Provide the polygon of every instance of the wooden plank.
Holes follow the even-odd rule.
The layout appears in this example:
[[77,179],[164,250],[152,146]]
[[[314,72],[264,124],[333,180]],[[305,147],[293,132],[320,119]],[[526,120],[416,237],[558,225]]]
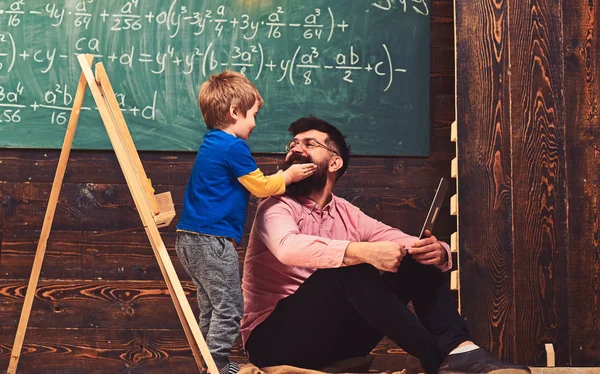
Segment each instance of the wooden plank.
[[[29,324],[31,328],[64,328],[83,329],[87,328],[112,329],[179,329],[181,326],[167,288],[163,281],[67,280],[48,280],[42,279],[36,292]],[[19,307],[23,302],[26,280],[1,280],[0,295],[3,301],[0,305],[0,317],[3,322],[3,327],[14,328],[17,324]],[[196,291],[191,280],[182,281],[183,289],[195,315],[198,315],[198,307],[196,299]]]
[[461,163],[458,175],[459,210],[458,223],[459,231],[461,300],[463,300],[461,311],[467,322],[474,340],[497,356],[513,362],[515,355],[514,303],[511,204],[510,138],[508,35],[508,0],[494,1],[455,1],[456,27],[456,48],[457,116],[458,132],[466,141],[457,141],[458,153]]
[[451,290],[459,290],[460,286],[459,279],[459,271],[457,270],[451,272],[450,277],[451,280],[450,287]]
[[[93,328],[81,329],[47,329],[33,328],[28,331],[28,337],[25,342],[23,355],[18,373],[70,373],[74,374],[85,373],[191,373],[197,370],[191,351],[182,330],[126,330]],[[15,329],[0,328],[0,366],[4,367],[8,361],[8,354],[11,344],[5,337],[14,335]],[[242,363],[248,362],[239,342],[232,351],[232,360]]]
[[451,162],[451,177],[453,178],[457,178],[458,174],[458,159],[456,156]]
[[553,344],[549,343],[545,343],[546,359],[546,366],[551,367],[555,367],[555,353]]
[[451,196],[450,201],[450,214],[457,217],[459,210],[458,195],[456,194],[455,194]]
[[[349,169],[336,187],[343,186],[355,186],[403,189],[416,189],[435,188],[441,175],[449,175],[449,162],[455,155],[437,153],[432,150],[434,158],[404,158],[390,157],[382,158],[355,156],[351,158]],[[51,182],[58,159],[58,152],[54,150],[18,149],[0,149],[0,181],[15,182]],[[71,183],[124,184],[125,180],[119,168],[113,151],[83,151],[73,150],[70,157],[65,182]],[[186,185],[195,159],[195,153],[181,152],[172,153],[164,152],[139,152],[142,163],[152,181],[155,188],[159,185]],[[278,164],[283,161],[283,155],[273,155],[260,154],[255,155],[257,163],[267,175],[277,171]],[[415,179],[413,173],[419,172],[420,177]],[[449,143],[447,139],[443,139],[444,143]]]
[[[100,279],[121,280],[163,280],[159,267],[149,242],[143,231],[119,232],[61,231],[53,230],[46,252],[41,274],[41,279],[96,280]],[[11,231],[3,235],[0,266],[0,279],[28,279],[35,252],[35,241],[39,236],[39,231]],[[162,233],[162,235],[179,277],[185,280],[189,280],[185,271],[180,264],[174,250],[175,240],[175,230]],[[238,249],[241,264],[243,264],[245,247],[248,240],[246,233]]]
[[451,126],[451,133],[450,140],[453,142],[457,142],[458,134],[458,126],[456,121],[454,121]]
[[[41,280],[35,294],[35,300],[31,313],[30,326],[40,328],[99,328],[122,329],[180,329],[181,325],[164,281],[125,281],[103,280],[82,281],[72,280]],[[20,280],[4,280],[0,291],[3,301],[0,305],[0,315],[5,327],[15,327],[23,301],[26,283]],[[195,287],[191,281],[182,282],[187,299],[193,307],[194,315],[198,315]]]
[[450,243],[452,253],[453,252],[458,252],[459,248],[458,247],[458,232],[455,232],[451,234]]
[[[87,230],[94,231],[109,230],[113,231],[143,227],[139,218],[133,201],[126,185],[98,185],[90,183],[80,184],[71,184],[67,183],[63,186],[53,225],[53,229],[64,230]],[[0,222],[4,230],[27,229],[37,230],[42,226],[42,216],[50,187],[49,183],[25,183],[8,183],[0,184],[0,196],[10,202],[9,209],[0,211]],[[180,187],[181,195],[185,187]]]
[[[123,232],[88,232],[60,231],[54,230],[47,248],[41,274],[41,279],[96,280],[150,280],[159,281],[163,279],[157,262],[147,239],[141,231]],[[24,280],[28,279],[35,252],[35,241],[39,236],[39,231],[12,231],[3,235],[1,242],[0,280]],[[161,233],[179,278],[183,280],[190,280],[174,252],[175,231]],[[240,269],[242,268],[249,235],[247,231],[237,249],[238,253]],[[441,234],[437,236],[442,241]],[[457,264],[455,255],[453,261]]]
[[435,0],[426,2],[430,9],[430,16],[432,24],[431,31],[431,45],[438,45],[448,47],[453,45],[453,35],[452,28],[453,24],[452,19],[453,2],[445,0]]
[[[63,187],[53,226],[55,230],[94,231],[117,231],[141,228],[141,224],[126,185],[118,184],[72,184],[67,183]],[[366,213],[390,225],[400,228],[407,233],[418,234],[439,180],[427,190],[391,189],[387,188],[338,187],[335,193],[355,204]],[[37,230],[41,225],[41,214],[50,184],[44,183],[0,183],[0,198],[10,202],[10,206],[0,212],[0,225],[7,230]],[[455,226],[454,219],[449,216],[449,207],[443,206],[435,227],[435,235],[447,241]],[[185,189],[185,185],[154,185],[157,191],[168,190],[172,192],[178,220]],[[245,231],[249,232],[258,200],[251,198]],[[165,230],[173,230],[175,226],[174,222]],[[450,186],[451,193],[455,186]]]
[[573,366],[600,366],[600,292],[597,287],[600,282],[600,155],[600,78],[600,3],[581,0],[565,0],[561,2],[563,7],[564,73],[564,89],[566,129],[566,147],[567,151],[569,247],[568,272],[567,283],[569,287],[568,307],[569,315],[570,360]]
[[566,219],[567,205],[565,138],[566,119],[564,115],[562,37],[562,8],[560,0],[541,1],[535,0],[531,2],[510,2],[508,18],[511,23],[509,27],[509,49],[511,69],[511,122],[513,222],[513,269],[515,289],[514,307],[517,336],[516,361],[536,365],[545,365],[546,361],[542,347],[544,343],[553,343],[557,353],[557,364],[561,366],[570,364],[567,301],[567,256],[568,244]]

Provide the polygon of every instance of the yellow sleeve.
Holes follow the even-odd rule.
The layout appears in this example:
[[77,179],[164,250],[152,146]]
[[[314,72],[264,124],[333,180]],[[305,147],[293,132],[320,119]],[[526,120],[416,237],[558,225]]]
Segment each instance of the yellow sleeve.
[[259,168],[254,171],[238,178],[238,180],[250,193],[259,198],[283,194],[286,186],[283,174],[279,173],[269,176],[265,176]]

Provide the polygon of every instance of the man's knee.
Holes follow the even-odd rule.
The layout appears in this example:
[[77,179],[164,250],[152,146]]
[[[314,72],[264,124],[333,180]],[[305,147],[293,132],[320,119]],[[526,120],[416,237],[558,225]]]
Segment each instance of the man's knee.
[[405,279],[411,279],[415,280],[419,278],[419,282],[430,282],[435,283],[445,281],[445,273],[433,265],[425,265],[418,262],[411,256],[404,258],[398,271],[396,274],[391,273],[388,275],[392,276],[397,275]]
[[314,276],[325,278],[333,278],[342,280],[363,279],[371,278],[375,279],[379,277],[381,272],[373,266],[369,264],[357,264],[359,265],[348,266],[336,268],[324,269],[320,269],[316,271],[313,275]]
[[383,286],[380,273],[376,268],[368,264],[360,264],[351,266],[327,269],[320,269],[316,271],[311,276],[305,283],[309,284],[312,283],[314,287],[323,287],[327,289],[332,293],[339,294],[353,294],[352,290],[358,286],[363,287],[368,284],[371,287]]

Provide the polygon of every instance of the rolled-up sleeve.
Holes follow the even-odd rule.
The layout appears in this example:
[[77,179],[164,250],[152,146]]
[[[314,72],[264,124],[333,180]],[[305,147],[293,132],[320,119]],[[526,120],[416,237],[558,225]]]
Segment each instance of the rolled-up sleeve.
[[286,186],[283,174],[279,173],[274,175],[266,176],[264,174],[259,168],[254,171],[238,178],[238,181],[253,195],[260,198],[283,194],[285,191]]
[[301,234],[293,207],[284,201],[276,198],[268,198],[261,204],[257,212],[253,228],[253,235],[265,245],[281,263],[290,266],[313,268],[333,268],[342,266],[346,248],[350,242],[349,240],[337,240],[311,235]]
[[[405,233],[398,229],[394,228],[372,218],[361,212],[359,218],[361,234],[361,240],[369,242],[382,241],[392,241],[403,245],[407,248],[410,248],[419,238]],[[439,242],[447,252],[448,260],[445,264],[436,265],[441,271],[446,272],[452,268],[452,258],[450,248],[447,243],[439,241]]]

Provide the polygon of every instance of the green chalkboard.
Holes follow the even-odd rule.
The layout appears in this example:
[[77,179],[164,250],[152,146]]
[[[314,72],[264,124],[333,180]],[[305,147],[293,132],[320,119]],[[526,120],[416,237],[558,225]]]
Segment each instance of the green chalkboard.
[[[0,2],[0,148],[60,148],[80,73],[75,54],[90,53],[104,63],[137,147],[141,150],[196,150],[206,130],[197,102],[198,86],[210,75],[226,69],[241,71],[255,83],[266,101],[249,142],[253,152],[281,152],[288,137],[287,128],[294,119],[311,114],[324,118],[340,128],[347,136],[355,154],[429,156],[429,0],[168,0],[72,0],[66,1],[16,0]],[[107,149],[111,147],[93,100],[88,90],[74,143],[76,149]]]

